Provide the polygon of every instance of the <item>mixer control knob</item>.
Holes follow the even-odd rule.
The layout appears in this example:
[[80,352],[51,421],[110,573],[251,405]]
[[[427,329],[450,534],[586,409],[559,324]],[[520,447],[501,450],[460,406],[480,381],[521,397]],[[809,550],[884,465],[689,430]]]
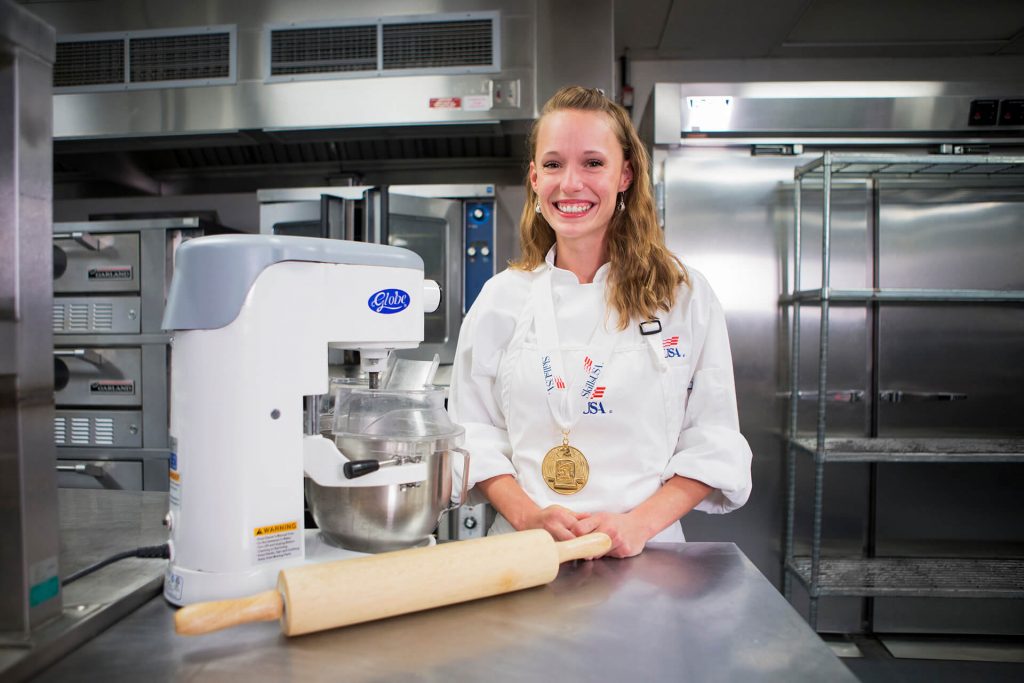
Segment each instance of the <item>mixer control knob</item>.
[[467,517],[463,522],[463,526],[467,529],[471,530],[475,528],[478,523],[475,517]]
[[481,256],[485,257],[489,256],[490,252],[490,248],[486,246],[482,246],[480,250],[480,252]]
[[477,251],[475,246],[469,246],[466,251],[467,255],[471,257],[475,256]]

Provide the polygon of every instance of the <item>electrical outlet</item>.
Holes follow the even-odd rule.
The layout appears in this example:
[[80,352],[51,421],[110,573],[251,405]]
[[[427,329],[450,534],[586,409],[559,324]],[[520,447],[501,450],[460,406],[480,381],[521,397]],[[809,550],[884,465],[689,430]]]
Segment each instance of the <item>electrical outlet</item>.
[[508,79],[506,80],[496,80],[492,81],[493,96],[493,104],[494,108],[516,108],[520,106],[520,90],[521,88],[519,79]]

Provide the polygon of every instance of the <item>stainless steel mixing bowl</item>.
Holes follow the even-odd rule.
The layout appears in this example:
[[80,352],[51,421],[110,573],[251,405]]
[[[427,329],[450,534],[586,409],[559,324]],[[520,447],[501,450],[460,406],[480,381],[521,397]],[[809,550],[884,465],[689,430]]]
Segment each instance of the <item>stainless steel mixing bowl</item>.
[[[449,509],[452,490],[451,457],[467,457],[463,470],[468,473],[468,454],[460,448],[445,449],[422,456],[427,465],[427,478],[421,481],[405,484],[336,487],[322,486],[309,478],[305,478],[305,492],[310,511],[325,538],[329,543],[356,551],[376,553],[428,544],[442,513]],[[465,496],[465,481],[462,481],[462,495]]]

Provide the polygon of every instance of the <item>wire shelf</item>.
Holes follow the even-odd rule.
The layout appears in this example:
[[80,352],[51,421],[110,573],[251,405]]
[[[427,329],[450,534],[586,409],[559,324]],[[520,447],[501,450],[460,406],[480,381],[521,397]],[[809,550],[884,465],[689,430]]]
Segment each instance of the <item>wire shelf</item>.
[[[956,438],[930,439],[908,438],[826,438],[823,459],[827,462],[896,462],[919,463],[929,462],[956,463],[993,463],[1024,462],[1024,439],[976,439]],[[815,437],[804,437],[790,440],[798,449],[810,455],[816,454],[817,444]]]
[[[961,558],[917,558],[891,557],[869,559],[847,558],[822,559],[820,563],[817,596],[902,597],[1020,598],[1024,598],[1024,558],[991,559]],[[811,558],[797,555],[787,567],[809,590],[811,585]]]
[[795,169],[795,179],[824,175],[826,157],[830,164],[830,174],[837,178],[926,178],[959,176],[964,177],[1006,177],[1024,176],[1024,156],[966,155],[919,155],[830,153]]
[[935,289],[881,288],[877,289],[837,289],[829,288],[826,292],[821,289],[802,290],[791,294],[780,295],[779,304],[789,304],[799,302],[819,303],[826,299],[834,303],[849,303],[853,304],[875,302],[911,304],[916,303],[967,303],[971,304],[988,303],[1013,304],[1024,303],[1024,291],[1020,290]]

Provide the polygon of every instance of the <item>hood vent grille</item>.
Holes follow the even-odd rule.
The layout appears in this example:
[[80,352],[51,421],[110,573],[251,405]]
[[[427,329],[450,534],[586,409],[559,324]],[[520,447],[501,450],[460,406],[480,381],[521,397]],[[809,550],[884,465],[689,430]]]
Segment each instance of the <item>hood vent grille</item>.
[[377,48],[378,28],[375,24],[358,26],[341,26],[271,31],[271,57],[270,72],[271,76],[349,72],[354,71],[375,71],[377,67]]
[[82,40],[76,41],[59,42],[56,46],[56,57],[53,74],[55,87],[62,88],[114,84],[123,84],[125,80],[125,40]]
[[483,20],[467,21],[427,22],[383,25],[383,69],[388,70],[399,69],[480,66],[492,66],[494,54],[492,21]]
[[230,71],[230,35],[226,33],[207,33],[194,35],[160,36],[131,39],[129,48],[130,60],[130,78],[133,83],[145,82],[218,79],[228,78]]
[[267,81],[279,81],[368,76],[458,73],[480,73],[500,71],[500,14],[496,12],[468,13],[405,17],[371,18],[347,22],[343,25],[294,25],[268,27],[270,49]]
[[54,88],[60,93],[233,84],[236,79],[236,30],[234,25],[181,29],[76,35],[58,39],[54,70]]

